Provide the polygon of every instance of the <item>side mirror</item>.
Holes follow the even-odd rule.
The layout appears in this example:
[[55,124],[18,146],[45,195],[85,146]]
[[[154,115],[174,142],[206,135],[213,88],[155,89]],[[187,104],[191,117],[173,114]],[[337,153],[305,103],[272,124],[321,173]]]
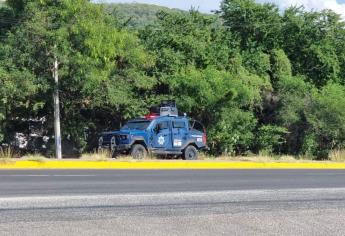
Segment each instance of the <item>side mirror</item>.
[[157,134],[158,134],[160,130],[158,125],[154,128],[154,132]]

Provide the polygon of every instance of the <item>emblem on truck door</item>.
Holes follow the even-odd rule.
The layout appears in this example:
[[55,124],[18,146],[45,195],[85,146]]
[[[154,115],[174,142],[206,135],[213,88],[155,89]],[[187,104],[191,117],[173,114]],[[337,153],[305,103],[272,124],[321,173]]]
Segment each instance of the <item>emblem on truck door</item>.
[[158,138],[158,144],[162,146],[163,144],[164,146],[165,140],[164,136],[160,135]]

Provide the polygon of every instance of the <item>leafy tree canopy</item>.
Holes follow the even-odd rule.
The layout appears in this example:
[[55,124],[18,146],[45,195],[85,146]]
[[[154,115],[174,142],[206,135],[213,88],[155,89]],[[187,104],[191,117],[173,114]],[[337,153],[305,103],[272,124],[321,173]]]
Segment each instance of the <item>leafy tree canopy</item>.
[[209,132],[209,141],[214,154],[244,154],[263,151],[270,154],[312,155],[319,158],[326,158],[330,150],[344,148],[345,126],[344,114],[345,80],[345,24],[340,16],[329,10],[308,12],[302,7],[292,7],[281,13],[275,4],[260,4],[252,0],[223,0],[220,11],[216,14],[202,14],[194,10],[187,12],[144,5],[116,5],[96,4],[86,0],[8,0],[6,6],[0,9],[0,140],[10,140],[18,129],[15,122],[43,117],[47,119],[45,131],[52,135],[52,93],[55,87],[52,77],[52,64],[56,58],[59,63],[63,139],[79,152],[92,149],[100,131],[118,128],[125,120],[145,114],[148,107],[165,99],[175,99],[182,111],[203,122]]

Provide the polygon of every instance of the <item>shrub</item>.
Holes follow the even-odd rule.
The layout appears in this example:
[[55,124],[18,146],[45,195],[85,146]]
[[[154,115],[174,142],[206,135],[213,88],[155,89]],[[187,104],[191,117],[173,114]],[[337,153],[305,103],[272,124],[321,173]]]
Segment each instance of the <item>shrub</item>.
[[288,135],[288,131],[286,128],[273,125],[267,125],[259,128],[258,135],[258,146],[260,151],[266,153],[271,154],[275,151],[280,152],[281,148],[281,145],[285,143],[286,142],[285,137],[287,133]]

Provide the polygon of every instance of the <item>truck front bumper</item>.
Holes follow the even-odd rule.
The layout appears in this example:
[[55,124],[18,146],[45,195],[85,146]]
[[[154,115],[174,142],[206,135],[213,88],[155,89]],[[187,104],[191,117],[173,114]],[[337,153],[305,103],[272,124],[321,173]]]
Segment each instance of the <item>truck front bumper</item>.
[[99,146],[99,149],[107,149],[117,152],[129,151],[131,149],[131,145],[127,144],[119,144],[121,145],[117,145],[112,148],[111,145],[103,145]]
[[131,145],[127,144],[121,144],[116,146],[115,147],[115,151],[120,152],[125,151],[129,151],[131,149]]

